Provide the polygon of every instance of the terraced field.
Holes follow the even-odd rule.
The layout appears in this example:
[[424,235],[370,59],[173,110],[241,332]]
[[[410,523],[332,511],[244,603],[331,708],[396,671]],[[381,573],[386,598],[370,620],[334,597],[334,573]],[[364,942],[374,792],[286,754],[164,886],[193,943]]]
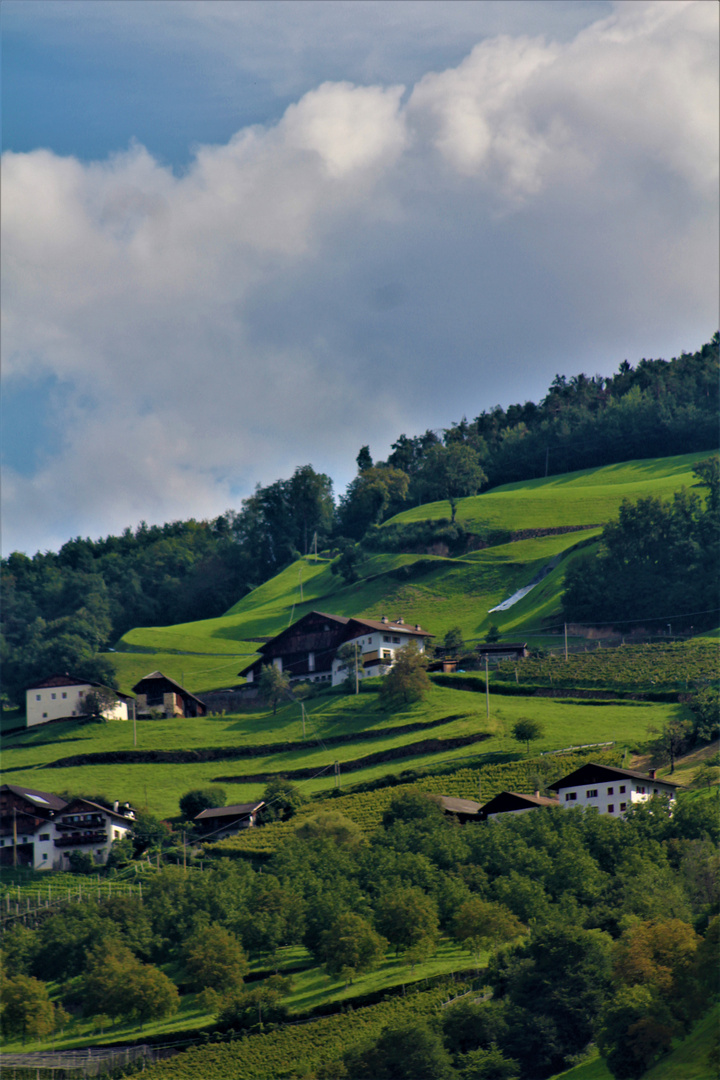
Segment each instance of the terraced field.
[[334,787],[334,762],[339,762],[342,785],[368,782],[391,772],[432,767],[455,762],[465,765],[522,759],[525,751],[511,737],[513,723],[529,715],[542,723],[544,736],[533,744],[533,753],[587,743],[613,741],[622,746],[641,747],[649,738],[649,729],[687,711],[685,705],[607,701],[600,705],[544,698],[491,697],[490,718],[486,718],[485,695],[436,685],[424,701],[388,714],[376,693],[355,695],[322,694],[308,702],[305,740],[299,706],[293,702],[278,709],[276,717],[266,708],[235,716],[137,722],[137,746],[133,745],[132,722],[85,724],[69,721],[8,736],[5,741],[4,768],[6,782],[22,783],[43,790],[103,795],[149,809],[160,816],[176,816],[180,796],[190,789],[221,782],[230,804],[260,798],[270,775],[292,775],[307,794]]
[[[250,662],[258,641],[275,634],[313,608],[339,614],[378,617],[383,613],[419,623],[440,638],[453,626],[459,625],[468,641],[479,640],[494,622],[505,635],[542,636],[543,627],[558,617],[565,575],[572,560],[590,549],[604,522],[615,516],[623,499],[652,494],[668,498],[682,486],[693,485],[692,465],[706,454],[633,462],[501,487],[459,503],[458,519],[467,529],[501,529],[517,533],[571,526],[576,532],[528,537],[452,558],[428,554],[376,553],[361,564],[361,580],[349,586],[331,572],[330,559],[302,558],[235,604],[223,617],[168,627],[134,628],[118,644],[118,652],[111,655],[124,691],[152,668],[160,668],[196,692],[237,683],[237,673]],[[446,503],[430,503],[407,511],[387,523],[422,521],[450,517]],[[538,585],[508,611],[490,613],[490,609],[530,582],[555,559],[558,563]]]

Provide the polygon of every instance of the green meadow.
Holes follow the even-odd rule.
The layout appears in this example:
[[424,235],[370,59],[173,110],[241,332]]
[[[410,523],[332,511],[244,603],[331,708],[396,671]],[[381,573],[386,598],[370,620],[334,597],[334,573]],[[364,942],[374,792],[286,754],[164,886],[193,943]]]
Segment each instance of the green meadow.
[[[434,685],[425,701],[388,713],[377,694],[368,692],[358,695],[322,694],[306,704],[306,736],[303,740],[301,708],[293,702],[279,708],[276,715],[266,708],[240,715],[137,722],[137,750],[181,750],[191,752],[206,749],[269,745],[269,753],[250,757],[221,757],[210,761],[91,763],[52,767],[53,763],[72,755],[133,751],[133,722],[85,723],[71,722],[53,725],[52,733],[41,727],[6,737],[4,764],[6,781],[57,792],[67,790],[127,801],[165,817],[177,815],[179,797],[190,789],[221,781],[229,803],[248,801],[261,796],[267,777],[300,769],[312,769],[313,776],[296,781],[307,795],[334,787],[334,763],[339,761],[342,786],[363,783],[391,773],[452,763],[465,764],[521,758],[526,750],[512,738],[512,727],[520,718],[531,717],[542,723],[543,736],[531,745],[533,754],[585,743],[615,742],[632,750],[643,747],[655,729],[672,717],[687,715],[684,704],[562,701],[556,699],[490,696],[490,718],[486,716],[485,694]],[[425,750],[421,741],[483,734],[488,737],[466,746]],[[380,752],[388,759],[354,771],[342,769],[356,760]],[[392,729],[410,724],[423,725],[418,731],[394,733]],[[348,741],[326,747],[323,740],[345,736]],[[270,744],[292,744],[270,753]],[[407,749],[408,756],[393,755],[399,749]],[[353,740],[361,731],[372,736]]]
[[[478,496],[466,498],[458,502],[457,521],[467,528],[490,527],[514,530],[602,524],[616,515],[624,498],[632,500],[650,495],[668,499],[683,486],[690,488],[697,482],[691,470],[695,464],[709,455],[704,452],[672,457],[630,461],[619,464],[500,486]],[[448,502],[435,502],[405,511],[393,518],[392,522],[430,520],[451,516]]]

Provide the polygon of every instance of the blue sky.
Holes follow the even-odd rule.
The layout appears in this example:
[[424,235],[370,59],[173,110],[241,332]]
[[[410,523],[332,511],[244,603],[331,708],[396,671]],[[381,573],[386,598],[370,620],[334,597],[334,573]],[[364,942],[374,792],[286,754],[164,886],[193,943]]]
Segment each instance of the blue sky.
[[557,372],[611,373],[623,359],[673,355],[707,341],[717,323],[717,8],[713,2],[569,0],[432,0],[276,0],[272,3],[228,0],[3,0],[3,73],[4,551],[54,548],[74,534],[101,535],[139,522],[220,513],[263,484],[307,462],[333,475],[339,492],[350,479],[361,443],[383,457],[397,435],[442,426],[497,404],[539,397]]

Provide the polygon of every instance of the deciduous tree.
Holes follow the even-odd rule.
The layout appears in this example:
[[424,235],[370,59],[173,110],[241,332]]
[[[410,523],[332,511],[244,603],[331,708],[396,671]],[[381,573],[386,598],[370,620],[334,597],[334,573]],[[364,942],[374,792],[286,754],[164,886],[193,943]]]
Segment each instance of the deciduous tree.
[[18,975],[13,978],[6,980],[3,987],[3,1003],[1,1023],[3,1033],[7,1038],[20,1037],[24,1043],[27,1038],[43,1038],[51,1033],[55,1024],[54,1008],[49,996],[46,984],[35,978],[25,975]]
[[356,975],[373,969],[383,957],[387,943],[363,917],[350,912],[345,912],[337,917],[329,928],[321,935],[320,954],[329,975],[335,978],[343,978],[348,984]]
[[290,676],[274,664],[263,665],[258,681],[260,695],[273,707],[273,715],[276,715],[278,703],[289,696],[290,688]]
[[431,684],[427,674],[428,659],[424,652],[421,652],[416,643],[412,641],[395,653],[395,660],[389,673],[384,679],[381,692],[382,700],[391,705],[422,700],[431,688]]
[[529,755],[530,746],[530,742],[541,738],[543,734],[543,728],[539,721],[534,720],[530,718],[522,718],[513,725],[512,732],[513,737],[516,741],[525,743],[527,752]]

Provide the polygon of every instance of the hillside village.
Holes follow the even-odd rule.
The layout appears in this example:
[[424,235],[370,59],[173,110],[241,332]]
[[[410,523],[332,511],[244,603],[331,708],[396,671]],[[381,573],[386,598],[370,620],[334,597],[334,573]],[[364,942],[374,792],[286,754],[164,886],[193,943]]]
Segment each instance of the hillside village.
[[[278,1040],[273,1076],[289,1075],[283,1033],[345,1024],[319,1057],[305,1041],[296,1051],[318,1075],[332,1075],[349,1034],[347,1002],[379,1033],[390,1014],[420,1025],[448,997],[462,1001],[477,1034],[461,1045],[443,1019],[440,1045],[457,1065],[492,1053],[502,1076],[550,1076],[600,1041],[609,1065],[634,1053],[620,1028],[612,1035],[577,983],[571,1032],[560,1035],[560,1015],[568,1010],[537,984],[532,1009],[554,1038],[521,1052],[512,1015],[529,1022],[522,978],[508,997],[501,963],[540,973],[544,948],[583,950],[601,976],[603,1001],[627,992],[611,973],[610,957],[644,933],[681,933],[699,1001],[680,1015],[670,1003],[690,969],[677,967],[662,1007],[674,1009],[671,1033],[650,1041],[634,1071],[666,1057],[679,1038],[706,1038],[701,1001],[720,899],[710,878],[718,838],[717,639],[666,624],[599,629],[563,620],[562,593],[570,568],[598,548],[597,516],[616,511],[629,491],[642,498],[649,469],[631,464],[566,479],[560,504],[556,479],[459,500],[458,522],[500,514],[507,532],[470,550],[439,550],[433,538],[413,551],[367,551],[349,581],[333,571],[344,555],[312,550],[216,619],[174,626],[131,629],[106,654],[114,679],[51,669],[26,684],[24,710],[5,711],[5,782],[0,789],[0,859],[9,982],[35,995],[17,1051],[54,1045],[121,1044],[147,1068],[153,1055],[140,1024],[161,1044],[181,1033],[192,1042],[213,1031],[227,1057],[224,1076],[237,1055],[251,1076],[268,1076],[253,1040]],[[700,453],[653,462],[650,490],[671,493],[692,480]],[[483,1001],[492,990],[506,1032],[487,1042]],[[59,962],[54,942],[79,934],[78,949]],[[562,504],[562,528],[546,523]],[[302,1030],[284,1023],[306,1017]]]
[[[25,1067],[27,1051],[99,1046],[113,1067],[141,1067],[151,1076],[354,1077],[375,1076],[388,1022],[405,1057],[422,1045],[429,1056],[417,1074],[464,1080],[541,1080],[570,1070],[574,1080],[648,1076],[683,1053],[708,1062],[720,899],[717,887],[719,743],[717,610],[710,599],[718,576],[719,459],[693,443],[675,456],[594,463],[570,474],[533,475],[491,486],[511,464],[483,416],[434,438],[399,439],[388,462],[373,463],[366,446],[358,456],[358,476],[335,508],[329,481],[307,466],[252,497],[234,519],[180,523],[100,541],[72,541],[58,553],[3,560],[7,685],[3,711],[4,773],[0,794],[0,905],[3,921],[5,1067]],[[679,381],[710,363],[718,343],[677,366]],[[184,590],[207,598],[188,609],[176,599]],[[212,1037],[217,1068],[201,1046]]]

